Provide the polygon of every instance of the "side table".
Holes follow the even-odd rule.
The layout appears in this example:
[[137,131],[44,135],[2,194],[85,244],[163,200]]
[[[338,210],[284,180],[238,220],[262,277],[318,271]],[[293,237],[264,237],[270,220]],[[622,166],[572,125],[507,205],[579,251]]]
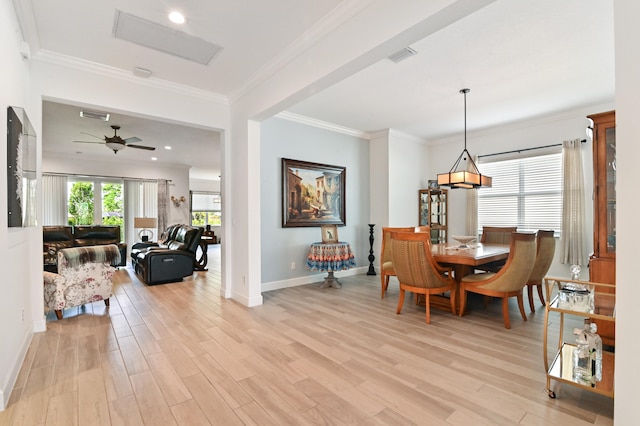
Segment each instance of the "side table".
[[331,287],[336,288],[341,288],[341,284],[334,275],[334,271],[347,270],[356,266],[355,259],[349,243],[345,242],[331,243],[325,243],[317,242],[310,245],[308,252],[306,264],[306,268],[313,271],[317,271],[328,272],[328,275],[323,282],[320,287],[323,288]]

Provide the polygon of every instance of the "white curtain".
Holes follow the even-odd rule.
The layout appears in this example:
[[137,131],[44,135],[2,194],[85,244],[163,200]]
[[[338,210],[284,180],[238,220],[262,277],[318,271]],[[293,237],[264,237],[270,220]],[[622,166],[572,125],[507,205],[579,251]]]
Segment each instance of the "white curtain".
[[169,209],[168,201],[169,197],[168,193],[169,189],[168,180],[158,180],[157,185],[157,201],[158,223],[158,229],[162,230],[162,233],[169,225],[168,223],[169,219],[168,207]]
[[67,200],[67,176],[47,175],[43,174],[42,178],[43,198],[43,225],[68,225]]
[[563,201],[561,246],[561,262],[565,264],[578,265],[587,265],[585,242],[585,207],[584,180],[580,138],[575,140],[563,142]]
[[[129,246],[139,239],[134,228],[134,217],[150,217],[157,218],[157,181],[151,181],[129,180],[125,179],[125,214],[127,226],[125,232],[126,241],[130,242]],[[153,238],[156,239],[160,236],[156,228],[153,232]]]

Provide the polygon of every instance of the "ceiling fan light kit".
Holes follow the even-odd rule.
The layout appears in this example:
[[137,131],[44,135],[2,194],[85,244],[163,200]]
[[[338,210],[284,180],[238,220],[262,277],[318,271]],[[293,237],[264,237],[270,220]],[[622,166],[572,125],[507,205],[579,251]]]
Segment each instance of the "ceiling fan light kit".
[[[122,139],[116,132],[120,129],[120,125],[111,125],[111,127],[114,131],[114,135],[110,137],[105,135],[104,138],[104,142],[75,141],[73,142],[80,143],[103,143],[116,154],[121,150],[128,147],[139,149],[149,150],[153,151],[157,148],[154,147],[139,145],[134,145],[133,143],[143,140],[135,136],[126,139]],[[100,137],[89,134],[90,133],[80,132],[92,136],[98,139],[102,139]]]

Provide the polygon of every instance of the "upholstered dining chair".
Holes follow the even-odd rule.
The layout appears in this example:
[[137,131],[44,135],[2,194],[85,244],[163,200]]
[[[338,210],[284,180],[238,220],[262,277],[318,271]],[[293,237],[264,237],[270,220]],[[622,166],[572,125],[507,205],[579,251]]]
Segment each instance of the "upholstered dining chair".
[[[481,236],[480,243],[493,244],[510,244],[512,233],[517,231],[517,226],[507,227],[501,227],[483,226],[483,230]],[[504,259],[499,261],[491,262],[478,267],[477,269],[487,272],[498,272],[505,264]]]
[[452,268],[440,266],[434,259],[431,250],[430,234],[421,232],[408,233],[404,232],[393,232],[390,236],[390,242],[392,249],[392,260],[400,286],[400,292],[396,314],[400,314],[403,306],[406,291],[425,295],[426,315],[426,322],[430,324],[430,295],[450,292],[451,311],[455,315],[456,282],[452,277]]
[[545,304],[542,287],[542,281],[551,266],[555,252],[556,244],[553,230],[540,230],[537,232],[536,245],[537,254],[533,269],[527,283],[528,298],[531,312],[535,312],[533,297],[533,287],[537,287],[538,295],[543,307]]
[[462,277],[460,284],[460,317],[464,313],[467,297],[467,291],[493,297],[502,297],[502,306],[505,328],[509,329],[510,325],[508,301],[509,297],[516,297],[521,315],[525,322],[527,319],[523,304],[523,289],[533,270],[536,257],[536,235],[532,233],[522,233],[514,232],[511,237],[510,252],[505,266],[497,273],[489,272],[473,274]]
[[483,226],[483,230],[480,241],[481,243],[500,244],[510,244],[512,235],[512,233],[517,231],[517,226],[509,227],[497,227]]
[[416,227],[382,227],[382,235],[380,263],[381,293],[381,298],[384,298],[389,282],[389,277],[396,275],[393,264],[391,254],[391,247],[388,243],[389,236],[393,232],[408,232],[413,233]]

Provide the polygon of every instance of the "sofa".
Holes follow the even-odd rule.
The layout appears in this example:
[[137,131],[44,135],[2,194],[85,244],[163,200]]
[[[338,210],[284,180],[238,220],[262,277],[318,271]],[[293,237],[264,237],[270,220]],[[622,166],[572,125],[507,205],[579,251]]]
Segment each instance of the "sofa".
[[120,260],[118,266],[126,266],[126,253],[127,247],[126,243],[121,242],[120,231],[120,227],[116,225],[78,225],[76,226],[43,226],[43,256],[44,270],[52,272],[57,272],[57,252],[62,249],[76,247],[83,247],[114,244],[117,246],[120,253]]
[[119,247],[114,244],[82,247],[63,248],[57,251],[57,257],[58,273],[43,271],[44,297],[45,310],[54,310],[58,319],[62,319],[64,309],[103,300],[106,306],[109,306],[109,299],[112,295],[112,278],[115,271],[115,266],[121,262]]
[[152,285],[164,283],[182,281],[183,277],[192,276],[196,262],[196,253],[204,228],[180,225],[170,225],[157,243],[142,242],[133,245],[131,251],[131,259],[132,265],[138,277],[147,284]]

